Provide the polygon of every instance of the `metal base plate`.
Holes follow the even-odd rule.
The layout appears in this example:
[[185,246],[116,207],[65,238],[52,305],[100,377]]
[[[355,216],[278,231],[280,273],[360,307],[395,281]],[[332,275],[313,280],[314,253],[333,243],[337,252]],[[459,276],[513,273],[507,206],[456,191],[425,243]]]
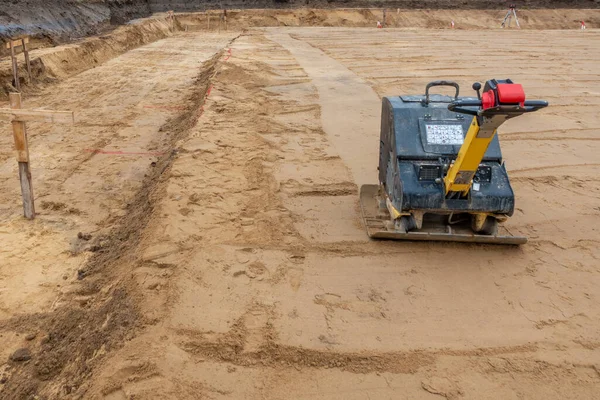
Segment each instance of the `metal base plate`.
[[497,235],[484,235],[476,234],[468,227],[456,225],[448,225],[442,218],[424,221],[422,229],[408,232],[402,232],[395,230],[390,222],[390,215],[386,208],[380,209],[378,195],[379,189],[378,185],[363,185],[360,189],[360,200],[363,219],[369,237],[377,239],[409,240],[442,241],[518,245],[527,243],[527,237],[513,235],[505,228],[500,225]]

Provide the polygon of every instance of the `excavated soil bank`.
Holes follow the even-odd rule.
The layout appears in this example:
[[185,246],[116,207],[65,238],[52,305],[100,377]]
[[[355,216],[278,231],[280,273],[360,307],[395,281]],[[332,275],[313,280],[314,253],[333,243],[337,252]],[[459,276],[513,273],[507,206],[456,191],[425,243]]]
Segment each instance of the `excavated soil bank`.
[[399,8],[403,10],[416,9],[451,10],[464,9],[469,10],[506,9],[510,3],[516,3],[520,9],[551,9],[556,8],[573,9],[596,8],[600,7],[600,1],[596,0],[523,0],[516,2],[502,0],[498,1],[482,0],[464,0],[460,1],[454,0],[274,0],[270,1],[258,0],[223,0],[219,1],[189,0],[148,0],[150,8],[153,12],[173,10],[177,12],[195,12],[213,9],[276,9],[329,8],[333,9],[340,8],[365,8],[394,9]]
[[32,36],[36,41],[32,43],[32,47],[45,47],[44,44],[59,43],[95,34],[107,29],[112,25],[125,23],[131,19],[150,16],[150,8],[146,0],[106,0],[80,1],[68,0],[64,1],[54,0],[0,0],[0,43],[2,47],[0,51],[0,56],[5,55],[4,41],[11,37],[17,37],[23,35]]
[[[383,9],[366,8],[362,9],[314,9],[305,8],[289,10],[227,10],[227,28],[232,29],[244,29],[255,27],[300,26],[353,27],[364,27],[375,28],[377,21],[383,21]],[[455,29],[499,29],[505,14],[504,10],[473,10],[451,9],[439,10],[417,9],[393,9],[386,10],[385,28],[407,28],[450,29],[452,20],[455,24]],[[576,9],[570,8],[551,10],[519,10],[518,15],[522,29],[576,29],[580,27],[579,21],[585,20],[589,28],[600,27],[600,10],[592,9]],[[225,28],[225,23],[222,19],[222,10],[199,13],[185,13],[177,14],[177,19],[184,29],[200,29],[213,30]],[[514,20],[511,27],[516,28]]]
[[[192,0],[86,0],[82,1],[0,0],[0,57],[8,54],[4,44],[8,39],[24,36],[31,36],[30,48],[48,47],[106,31],[135,18],[146,17],[153,13],[170,11],[183,12],[199,12],[214,9],[293,9],[335,9],[344,7],[358,9],[381,9],[410,11],[416,9],[439,10],[500,10],[506,7],[509,2],[480,0],[470,1],[438,0],[426,0],[422,1],[408,0],[357,1],[291,0],[241,0],[212,1]],[[518,5],[524,13],[533,9],[581,9],[600,8],[600,0],[579,0],[573,1],[553,0],[523,0]]]
[[[377,21],[383,21],[382,9],[306,9],[289,10],[228,10],[226,22],[222,17],[222,10],[202,12],[176,14],[175,21],[170,21],[163,15],[132,22],[104,35],[92,37],[76,43],[50,48],[31,51],[32,74],[37,85],[71,76],[100,64],[109,59],[138,46],[166,37],[179,30],[189,31],[206,30],[210,31],[233,30],[241,30],[259,27],[298,26],[353,27],[374,27]],[[407,28],[450,29],[450,22],[454,21],[456,30],[483,29],[498,29],[503,13],[497,10],[392,10],[386,11],[385,28]],[[519,12],[522,29],[575,29],[579,27],[579,21],[585,19],[589,29],[600,25],[600,10],[556,9],[558,10],[524,10]],[[0,99],[5,99],[8,92],[14,90],[10,58],[0,59]],[[19,73],[21,84],[25,91],[30,84],[28,80],[22,54],[19,58]]]
[[[163,18],[148,18],[120,27],[106,35],[91,37],[76,43],[50,48],[34,50],[30,52],[33,80],[34,86],[42,86],[46,83],[56,82],[102,64],[108,60],[139,46],[173,35],[174,27],[173,23]],[[0,59],[0,84],[3,89],[0,93],[0,99],[6,98],[8,92],[14,91],[12,69],[10,58]],[[26,67],[22,55],[18,55],[21,88],[26,91],[32,86],[28,79]]]

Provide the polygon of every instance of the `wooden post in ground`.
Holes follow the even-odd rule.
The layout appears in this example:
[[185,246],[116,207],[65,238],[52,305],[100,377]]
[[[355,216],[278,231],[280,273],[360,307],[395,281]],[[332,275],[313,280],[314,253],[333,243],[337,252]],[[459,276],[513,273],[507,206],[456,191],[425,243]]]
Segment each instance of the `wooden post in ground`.
[[29,54],[27,46],[28,40],[27,38],[22,38],[21,41],[22,46],[25,59],[26,63],[26,67],[28,74],[29,79],[29,83],[31,84],[33,79],[31,70]]
[[20,85],[18,73],[18,66],[15,51],[15,47],[13,46],[13,42],[11,39],[8,44],[10,47],[12,65],[13,73],[13,79],[15,84],[15,88],[20,92]]
[[[20,184],[21,188],[24,213],[25,218],[32,219],[35,217],[35,211],[32,178],[30,170],[29,157],[29,152],[25,122],[14,120],[12,122],[14,139],[19,171]],[[11,109],[21,109],[21,95],[18,93],[10,93],[9,97]]]
[[171,30],[172,31],[174,32],[175,28],[174,17],[174,11],[171,10],[167,12],[167,19],[168,19]]
[[21,47],[25,57],[26,65],[27,70],[30,84],[32,81],[32,77],[29,54],[27,46],[29,42],[29,37],[24,38],[15,40],[11,39],[6,44],[6,48],[10,49],[12,65],[13,73],[13,77],[17,91],[21,91],[18,70],[18,63],[16,51],[16,47]]
[[25,218],[32,219],[35,217],[35,211],[33,189],[29,160],[29,153],[27,135],[25,122],[30,121],[61,122],[74,123],[74,112],[68,112],[41,110],[21,110],[21,93],[9,93],[10,109],[0,109],[0,115],[11,116],[16,153],[16,157],[18,162],[20,183],[22,195],[24,214]]

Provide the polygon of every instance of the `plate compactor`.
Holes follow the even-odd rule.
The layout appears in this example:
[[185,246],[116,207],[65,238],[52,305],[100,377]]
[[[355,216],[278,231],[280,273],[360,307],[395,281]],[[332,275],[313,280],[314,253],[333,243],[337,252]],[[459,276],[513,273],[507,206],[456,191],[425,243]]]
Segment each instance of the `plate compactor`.
[[[472,84],[478,97],[459,97],[459,85],[451,81],[437,81],[427,84],[424,95],[384,97],[382,103],[379,167],[379,185],[363,185],[360,190],[361,208],[368,234],[372,238],[407,240],[427,240],[511,244],[524,244],[528,238],[514,235],[498,224],[513,214],[515,203],[514,196],[503,160],[497,133],[497,128],[508,119],[548,106],[547,101],[526,101],[522,86],[507,79],[486,81],[481,94],[481,83]],[[433,86],[450,86],[455,88],[455,97],[428,93]]]

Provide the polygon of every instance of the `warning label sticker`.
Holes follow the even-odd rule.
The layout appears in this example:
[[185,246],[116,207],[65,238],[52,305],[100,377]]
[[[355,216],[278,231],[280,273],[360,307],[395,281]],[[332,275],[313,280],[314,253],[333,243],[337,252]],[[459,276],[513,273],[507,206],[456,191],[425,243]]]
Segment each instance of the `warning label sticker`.
[[431,145],[462,145],[464,140],[463,130],[462,125],[454,124],[452,125],[426,124],[427,143]]

